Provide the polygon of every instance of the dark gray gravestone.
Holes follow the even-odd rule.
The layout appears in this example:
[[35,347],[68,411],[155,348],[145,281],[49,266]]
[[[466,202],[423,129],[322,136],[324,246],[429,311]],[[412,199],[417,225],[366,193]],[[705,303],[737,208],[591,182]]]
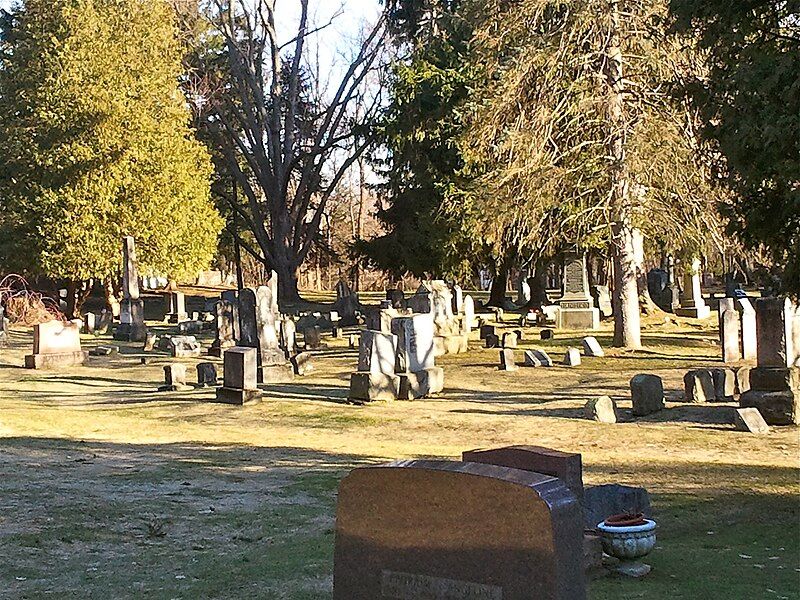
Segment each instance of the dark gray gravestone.
[[239,311],[240,331],[239,346],[246,347],[258,348],[259,344],[257,320],[257,308],[256,291],[251,288],[244,288],[239,291]]
[[643,513],[645,517],[652,517],[652,512],[649,495],[646,489],[639,487],[634,487],[615,484],[607,484],[605,485],[593,486],[585,488],[583,501],[585,522],[586,529],[595,529],[597,525],[608,517],[617,514],[630,512],[635,513]]
[[484,464],[443,461],[400,461],[386,465],[355,469],[341,482],[338,498],[334,568],[334,600],[582,600],[586,598],[580,508],[574,496],[559,479],[542,474]]

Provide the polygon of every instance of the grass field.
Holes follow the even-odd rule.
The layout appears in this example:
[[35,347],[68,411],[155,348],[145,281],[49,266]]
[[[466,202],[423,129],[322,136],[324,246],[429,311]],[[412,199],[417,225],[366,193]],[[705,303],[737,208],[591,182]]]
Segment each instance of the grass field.
[[[11,348],[0,351],[0,598],[223,598],[330,599],[336,491],[340,478],[354,467],[398,458],[459,456],[463,449],[529,443],[582,453],[586,484],[613,482],[641,485],[650,490],[659,526],[659,544],[649,559],[654,571],[642,581],[602,578],[590,583],[591,599],[800,599],[800,502],[798,429],[779,427],[766,436],[753,436],[733,430],[730,404],[689,405],[682,402],[682,375],[688,367],[719,364],[714,324],[668,323],[654,319],[644,329],[646,352],[607,352],[606,358],[586,359],[580,367],[498,372],[496,351],[481,349],[475,339],[471,353],[437,359],[445,369],[446,389],[440,397],[423,401],[346,405],[348,375],[355,367],[357,355],[340,340],[326,340],[331,346],[315,358],[316,371],[289,384],[269,386],[261,404],[240,408],[204,402],[214,390],[156,393],[168,356],[158,355],[146,366],[136,345],[123,344],[120,356],[91,359],[88,366],[61,372],[34,372],[19,368],[31,342],[30,331],[13,330]],[[631,375],[647,371],[663,377],[669,405],[664,412],[633,421],[626,389]],[[614,426],[582,419],[584,401],[601,393],[617,398],[625,418]],[[556,359],[581,336],[564,334],[540,343],[537,329],[529,329],[518,353],[533,345],[547,348]],[[596,335],[605,348],[610,348],[609,328]],[[109,340],[87,336],[85,347]],[[194,359],[184,361],[192,372]]]

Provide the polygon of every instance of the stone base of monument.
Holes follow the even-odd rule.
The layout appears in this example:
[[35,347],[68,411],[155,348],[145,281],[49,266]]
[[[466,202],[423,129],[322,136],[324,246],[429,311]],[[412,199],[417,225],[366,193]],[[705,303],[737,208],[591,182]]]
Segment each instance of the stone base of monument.
[[441,356],[447,354],[456,354],[468,352],[468,335],[456,335],[438,336],[438,335],[434,337],[434,356]]
[[796,367],[787,368],[777,367],[757,367],[749,370],[749,389],[740,396],[740,407],[745,408],[756,408],[761,414],[765,422],[770,425],[795,425],[800,424],[800,368]]
[[57,353],[47,353],[26,355],[24,359],[26,369],[54,369],[80,365],[86,362],[89,353],[86,351],[73,351],[75,352]]
[[177,324],[184,321],[188,321],[189,317],[187,313],[166,313],[165,318],[166,322],[170,324]]
[[258,368],[258,383],[280,383],[289,382],[294,379],[294,370],[290,361],[282,364],[264,365]]
[[560,308],[556,316],[556,326],[558,329],[581,330],[598,329],[600,325],[600,311],[596,308]]
[[393,400],[398,398],[400,390],[400,377],[394,374],[376,373],[372,373],[364,371],[359,371],[351,374],[350,387],[348,399],[363,402],[368,401],[389,400]]
[[241,405],[260,401],[262,394],[261,390],[255,389],[243,389],[222,387],[216,390],[215,401],[221,403]]
[[412,400],[425,397],[434,394],[439,393],[443,390],[444,382],[444,370],[440,367],[434,367],[415,372],[399,373],[400,381],[398,399],[407,400]]
[[113,335],[113,339],[117,341],[139,341],[143,342],[146,340],[148,330],[146,325],[142,324],[122,323],[117,326]]
[[710,307],[706,305],[705,306],[689,307],[682,307],[676,308],[674,312],[677,316],[701,319],[709,318],[711,313]]

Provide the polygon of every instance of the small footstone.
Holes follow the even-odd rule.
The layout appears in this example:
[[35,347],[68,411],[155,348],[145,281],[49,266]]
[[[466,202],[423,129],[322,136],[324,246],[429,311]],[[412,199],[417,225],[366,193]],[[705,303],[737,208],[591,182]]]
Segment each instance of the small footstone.
[[119,353],[119,346],[108,345],[110,346],[98,346],[94,348],[89,353],[94,356],[107,356]]
[[518,369],[515,363],[514,353],[513,349],[505,348],[500,351],[500,370],[507,371],[514,371]]
[[553,362],[547,353],[539,349],[533,349],[531,350],[526,350],[524,354],[524,365],[530,367],[553,367]]
[[608,396],[603,396],[589,400],[584,407],[584,414],[587,419],[594,420],[599,422],[612,424],[617,422],[616,405],[614,401]]
[[552,329],[543,329],[540,334],[542,340],[550,340],[554,338],[554,333]]
[[313,353],[308,352],[302,352],[291,358],[291,363],[295,374],[302,376],[314,370],[312,360]]
[[734,411],[734,424],[737,430],[743,431],[756,434],[761,434],[768,433],[770,429],[757,408],[741,408]]
[[569,347],[566,353],[562,364],[570,367],[579,366],[581,363],[581,357],[579,348]]
[[594,357],[604,357],[604,351],[595,337],[591,336],[583,338],[582,342],[583,350],[585,356]]
[[661,378],[655,375],[649,374],[638,374],[633,377],[630,382],[630,386],[633,409],[632,411],[634,416],[645,416],[664,409],[664,399],[663,382]]

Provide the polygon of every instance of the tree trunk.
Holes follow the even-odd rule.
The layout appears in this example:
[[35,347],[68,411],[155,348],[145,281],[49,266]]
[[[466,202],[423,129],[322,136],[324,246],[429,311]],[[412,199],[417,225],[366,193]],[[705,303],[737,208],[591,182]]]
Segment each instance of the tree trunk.
[[528,278],[528,282],[530,286],[531,299],[528,308],[539,309],[545,305],[550,303],[546,293],[547,285],[547,278],[548,262],[540,260],[535,263],[533,276]]
[[291,266],[290,260],[285,261],[281,260],[272,266],[278,277],[278,287],[279,303],[288,303],[295,304],[302,301],[298,289],[298,280],[297,269]]
[[495,275],[493,279],[490,291],[490,296],[486,306],[490,306],[502,308],[505,304],[509,275],[509,260],[503,260],[496,263],[495,270]]
[[620,22],[618,0],[610,0],[611,27],[606,66],[606,79],[609,90],[609,120],[611,128],[609,139],[609,153],[612,158],[610,214],[612,222],[612,251],[614,270],[614,312],[615,322],[614,345],[630,349],[641,349],[641,329],[633,223],[632,218],[633,208],[630,194],[625,152],[626,130],[624,111],[622,56],[620,48]]
[[67,318],[72,319],[79,318],[79,310],[77,297],[79,289],[79,282],[70,278],[66,284],[67,295],[65,300],[66,302],[66,309],[65,311]]

